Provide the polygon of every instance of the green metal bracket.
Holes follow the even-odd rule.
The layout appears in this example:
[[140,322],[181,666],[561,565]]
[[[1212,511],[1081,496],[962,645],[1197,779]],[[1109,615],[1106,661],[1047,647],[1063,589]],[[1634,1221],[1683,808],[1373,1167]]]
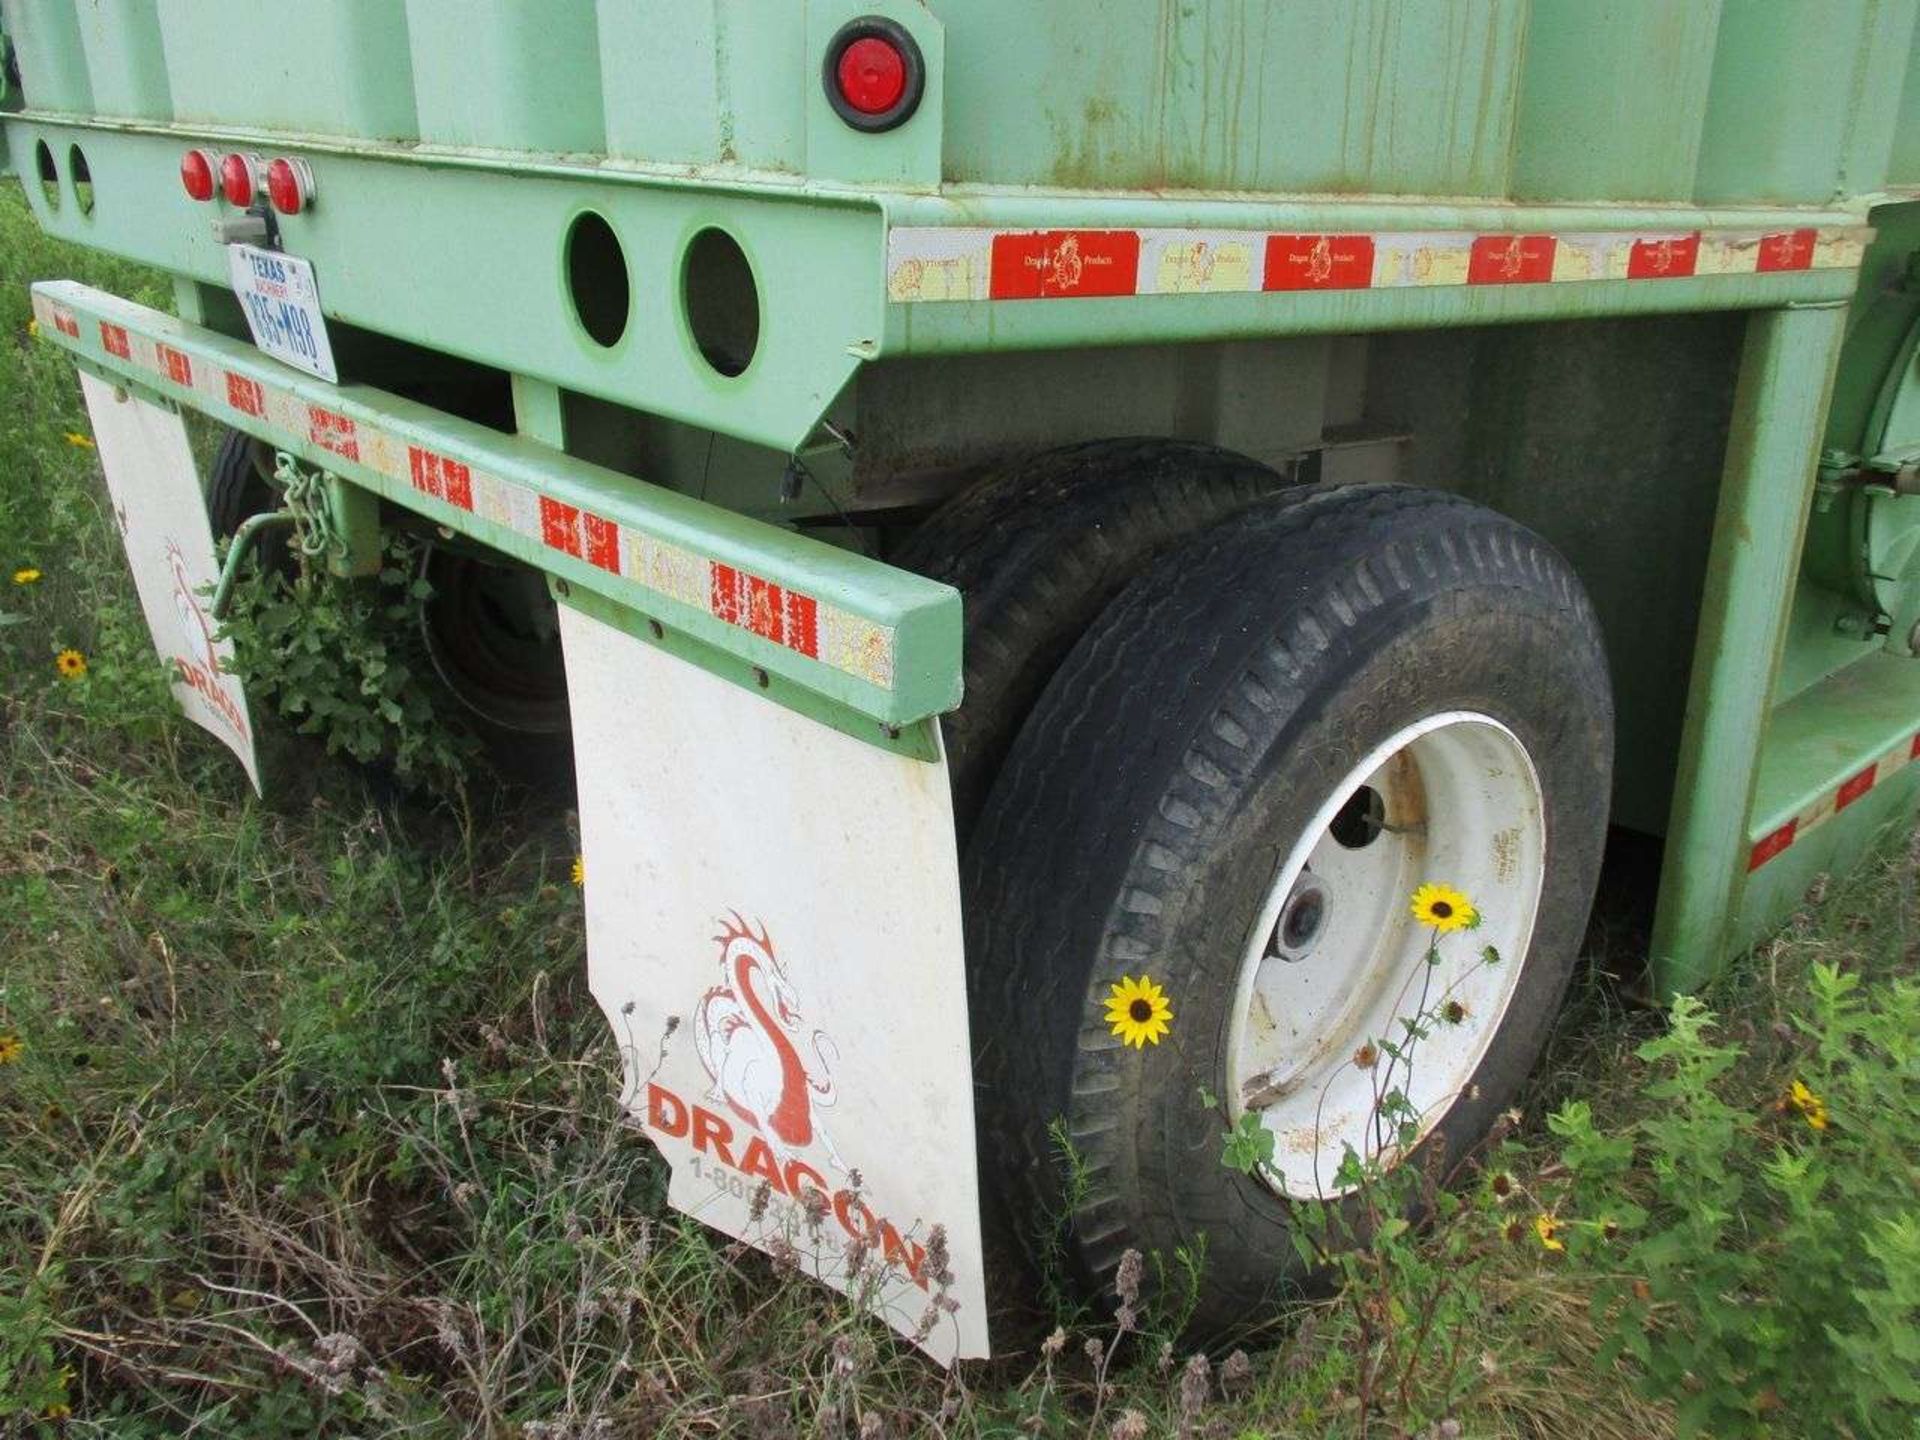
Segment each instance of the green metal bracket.
[[212,618],[224,621],[245,559],[268,530],[290,528],[296,531],[295,546],[307,561],[324,563],[330,573],[349,578],[377,575],[381,564],[381,537],[377,497],[327,472],[307,469],[283,451],[276,455],[275,480],[286,502],[283,509],[249,516],[234,532],[211,602]]
[[369,577],[379,573],[383,562],[378,498],[370,492],[329,472],[323,472],[321,501],[335,542],[326,558],[330,573],[347,578]]
[[382,564],[378,498],[325,469],[307,469],[286,452],[277,452],[274,479],[283,496],[286,511],[297,518],[297,549],[310,562],[323,564],[330,573],[349,578],[377,574]]
[[258,513],[243,521],[232,536],[210,605],[210,613],[214,620],[223,622],[226,618],[245,558],[267,531],[280,528],[293,528],[298,522],[298,516],[291,510]]

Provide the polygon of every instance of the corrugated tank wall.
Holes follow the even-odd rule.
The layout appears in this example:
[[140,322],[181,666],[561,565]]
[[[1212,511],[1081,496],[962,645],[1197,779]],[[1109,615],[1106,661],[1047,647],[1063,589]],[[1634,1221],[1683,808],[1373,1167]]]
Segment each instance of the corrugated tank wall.
[[[944,78],[925,123],[941,125],[940,172],[949,183],[1124,190],[1402,195],[1543,201],[1818,203],[1920,182],[1920,81],[1914,59],[1917,0],[1184,0],[1178,4],[1069,0],[926,0],[931,13],[898,8],[946,31]],[[860,7],[845,0],[0,0],[20,54],[27,96],[34,109],[497,149],[590,154],[735,171],[860,173],[861,137],[808,131],[840,124],[819,103],[821,29]]]
[[[1135,188],[1416,195],[1543,201],[1827,201],[1843,193],[1867,193],[1885,184],[1897,117],[1920,109],[1920,96],[1904,97],[1914,43],[1915,0],[1447,0],[1291,0],[1263,5],[1217,0],[1158,6],[1032,5],[1023,0],[955,0],[937,6],[948,31],[947,177],[959,182]],[[1909,124],[1901,160],[1920,175],[1920,137]]]

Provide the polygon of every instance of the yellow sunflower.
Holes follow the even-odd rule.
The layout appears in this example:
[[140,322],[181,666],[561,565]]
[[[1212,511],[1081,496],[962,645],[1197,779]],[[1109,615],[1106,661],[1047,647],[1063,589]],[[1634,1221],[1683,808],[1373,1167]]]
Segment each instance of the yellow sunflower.
[[55,667],[63,678],[71,680],[83,677],[87,670],[87,661],[82,653],[73,649],[64,649],[55,658]]
[[1113,1034],[1135,1048],[1143,1048],[1149,1043],[1157,1045],[1169,1031],[1172,1013],[1166,994],[1159,985],[1143,974],[1138,980],[1124,976],[1110,988],[1106,1002],[1105,1018]]
[[1431,927],[1438,933],[1446,933],[1474,926],[1478,921],[1478,913],[1466,895],[1448,886],[1430,883],[1419,886],[1411,899],[1411,913],[1418,922]]
[[0,1033],[0,1066],[16,1063],[24,1052],[24,1043],[15,1035],[8,1033]]
[[571,870],[571,881],[574,886],[579,887],[584,885],[584,857],[577,854],[572,861]]
[[1553,1215],[1542,1213],[1534,1217],[1534,1229],[1541,1245],[1547,1251],[1558,1252],[1565,1250],[1565,1243],[1558,1237],[1562,1225]]
[[30,567],[22,567],[13,572],[12,583],[17,586],[24,586],[36,583],[42,578],[42,573],[38,568]]
[[1803,1082],[1797,1079],[1792,1082],[1786,1103],[1802,1115],[1810,1127],[1816,1130],[1825,1130],[1829,1123],[1828,1113],[1824,1100]]

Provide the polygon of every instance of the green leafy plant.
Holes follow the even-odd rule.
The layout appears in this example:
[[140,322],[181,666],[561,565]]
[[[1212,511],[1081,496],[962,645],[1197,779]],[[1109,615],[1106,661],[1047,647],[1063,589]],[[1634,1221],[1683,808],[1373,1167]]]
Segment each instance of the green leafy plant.
[[74,1372],[58,1360],[52,1338],[56,1327],[47,1298],[47,1276],[35,1274],[20,1293],[0,1293],[0,1428],[29,1425],[32,1421],[59,1418],[69,1412],[69,1388]]
[[1637,1050],[1654,1072],[1643,1093],[1655,1104],[1643,1118],[1612,1130],[1599,1124],[1587,1102],[1568,1103],[1550,1118],[1574,1181],[1566,1198],[1569,1257],[1590,1260],[1612,1234],[1593,1305],[1611,1333],[1601,1363],[1629,1355],[1644,1393],[1673,1403],[1680,1434],[1910,1436],[1920,1398],[1920,1223],[1914,1211],[1920,1149],[1920,985],[1906,977],[1869,988],[1831,964],[1815,964],[1808,974],[1805,1012],[1793,1021],[1806,1047],[1803,1073],[1782,1078],[1773,1102],[1756,1107],[1738,1093],[1746,1050],[1721,1036],[1713,1014],[1695,997],[1675,1000],[1668,1030]]
[[1084,1158],[1078,1153],[1065,1118],[1056,1117],[1049,1125],[1048,1133],[1062,1187],[1058,1204],[1039,1208],[1031,1219],[1031,1242],[1042,1304],[1059,1325],[1071,1325],[1081,1317],[1084,1307],[1075,1293],[1066,1258],[1068,1237],[1074,1213],[1084,1202],[1090,1183]]
[[393,532],[385,540],[382,570],[371,580],[347,580],[308,566],[290,580],[279,568],[251,565],[237,587],[223,633],[235,643],[234,667],[253,695],[270,704],[300,732],[321,737],[329,753],[343,753],[362,763],[386,764],[401,782],[441,794],[461,791],[479,747],[433,684],[416,623],[417,607],[433,593],[419,573],[419,541]]

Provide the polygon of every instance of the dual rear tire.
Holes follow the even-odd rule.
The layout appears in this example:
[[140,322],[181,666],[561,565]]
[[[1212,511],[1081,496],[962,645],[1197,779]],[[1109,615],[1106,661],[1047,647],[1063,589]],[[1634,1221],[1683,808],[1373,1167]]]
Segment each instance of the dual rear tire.
[[[981,790],[963,857],[981,1154],[988,1158],[988,1209],[1003,1233],[1064,1255],[1082,1288],[1106,1290],[1124,1252],[1205,1254],[1196,1325],[1228,1329],[1306,1278],[1292,1242],[1291,1209],[1305,1196],[1340,1201],[1339,1158],[1380,1137],[1368,1098],[1397,1086],[1420,1114],[1414,1156],[1449,1166],[1483,1135],[1537,1059],[1570,974],[1600,866],[1613,742],[1608,677],[1594,615],[1572,570],[1538,535],[1449,493],[1394,487],[1281,486],[1274,478],[1186,528],[1132,547],[1113,529],[1103,545],[1129,557],[1042,675],[1027,675],[1031,706],[987,719],[1008,736],[984,780],[969,767],[955,781]],[[976,554],[971,564],[1003,592],[1061,583],[1044,536],[1072,549],[1044,503],[1027,512],[1026,561]],[[1146,977],[1165,994],[1172,1016],[1158,1042],[1127,1045],[1107,1017],[1115,986]],[[1438,934],[1411,913],[1413,891],[1428,882],[1465,892],[1484,917],[1477,931]],[[1222,1163],[1224,1134],[1250,1112],[1275,1136],[1275,1165],[1251,1177]],[[1435,1020],[1407,1068],[1395,1076],[1378,1047],[1421,1013]],[[967,587],[971,630],[997,624],[991,589]],[[1157,452],[1162,473],[1189,465],[1190,446]]]

